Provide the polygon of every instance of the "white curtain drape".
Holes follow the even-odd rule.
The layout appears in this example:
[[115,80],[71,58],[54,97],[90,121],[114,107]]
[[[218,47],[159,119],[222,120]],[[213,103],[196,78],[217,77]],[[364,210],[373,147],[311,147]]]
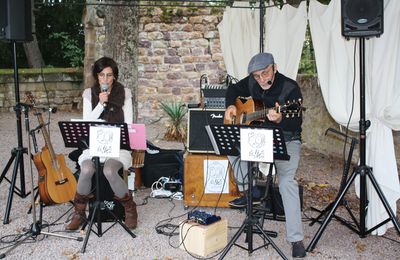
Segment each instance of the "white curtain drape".
[[[366,165],[373,167],[373,174],[384,194],[393,211],[396,212],[396,202],[400,197],[400,187],[393,142],[392,130],[400,130],[400,88],[397,83],[400,79],[400,1],[394,0],[385,0],[384,5],[384,32],[382,36],[365,40],[365,89],[366,119],[371,121],[371,125],[367,131],[366,146]],[[352,108],[353,90],[354,84],[354,111],[350,125],[351,130],[358,131],[358,122],[360,118],[359,44],[360,39],[354,38],[347,40],[341,36],[341,17],[340,0],[332,0],[328,6],[323,5],[315,0],[311,0],[309,8],[309,20],[315,55],[319,80],[324,100],[330,114],[340,125],[346,125]],[[387,219],[388,215],[372,185],[367,178],[367,194],[369,202],[366,220],[366,228],[371,228]],[[389,222],[371,233],[381,235],[393,224]],[[356,189],[359,193],[359,182],[356,180]]]
[[[244,78],[248,75],[247,70],[247,66],[252,56],[258,53],[260,49],[259,43],[260,35],[260,14],[259,9],[249,9],[250,6],[248,2],[234,2],[234,7],[233,8],[227,7],[223,15],[223,18],[221,22],[218,26],[220,37],[222,53],[223,53],[225,66],[228,74],[238,79]],[[236,7],[245,7],[243,8],[235,8]]]
[[[299,64],[304,41],[307,21],[306,8],[306,3],[303,1],[297,9],[289,5],[284,5],[282,10],[277,7],[272,7],[266,8],[265,23],[265,46],[264,51],[272,53],[278,66],[279,71],[292,79],[296,79]],[[260,52],[260,14],[259,9],[241,8],[234,8],[240,6],[249,6],[249,2],[234,2],[233,8],[227,7],[224,13],[223,18],[218,27],[225,64],[228,73],[236,78],[241,79],[247,76],[247,66],[252,56]]]
[[265,50],[272,53],[277,64],[278,70],[286,76],[295,80],[297,76],[305,36],[307,21],[306,1],[302,1],[298,8],[288,5],[284,5],[282,9],[275,7],[266,9],[265,20],[265,34],[264,41]]

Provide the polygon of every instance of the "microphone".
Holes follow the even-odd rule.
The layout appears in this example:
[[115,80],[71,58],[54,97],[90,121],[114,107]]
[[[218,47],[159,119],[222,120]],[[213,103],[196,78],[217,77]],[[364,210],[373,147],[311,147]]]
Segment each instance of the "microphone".
[[101,87],[101,92],[107,92],[108,87],[107,84],[102,84]]
[[[101,84],[101,91],[102,93],[107,92],[108,87],[107,84]],[[104,108],[108,106],[107,105],[106,103],[103,103],[103,106]]]
[[272,83],[272,80],[268,80],[267,83],[268,85],[272,85],[273,81]]

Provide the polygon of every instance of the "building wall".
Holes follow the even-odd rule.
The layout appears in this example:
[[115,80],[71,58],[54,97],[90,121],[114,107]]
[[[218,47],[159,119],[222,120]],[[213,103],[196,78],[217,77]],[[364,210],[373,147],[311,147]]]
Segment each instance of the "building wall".
[[18,86],[15,86],[13,72],[6,73],[3,71],[0,75],[0,111],[13,111],[13,109],[16,105],[16,90],[19,89],[18,95],[20,103],[26,103],[26,92],[28,91],[32,93],[36,105],[49,105],[52,107],[56,107],[60,110],[69,111],[81,109],[81,95],[83,90],[82,71],[74,69],[63,69],[62,71],[48,72],[41,73],[40,71],[30,70],[20,70],[19,77],[19,82]]

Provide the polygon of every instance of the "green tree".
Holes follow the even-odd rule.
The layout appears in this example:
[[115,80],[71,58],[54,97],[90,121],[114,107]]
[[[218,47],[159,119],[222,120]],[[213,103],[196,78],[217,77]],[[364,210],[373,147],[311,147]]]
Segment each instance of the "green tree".
[[82,16],[85,5],[85,0],[35,0],[35,10],[37,38],[38,38],[39,46],[42,52],[43,58],[47,66],[59,67],[80,66],[83,64],[84,52],[84,34],[82,21]]

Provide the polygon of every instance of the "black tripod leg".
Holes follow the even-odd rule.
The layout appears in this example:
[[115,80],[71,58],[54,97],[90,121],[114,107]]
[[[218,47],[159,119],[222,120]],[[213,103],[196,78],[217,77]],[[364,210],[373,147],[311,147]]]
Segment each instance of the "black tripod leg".
[[112,215],[112,216],[117,223],[125,229],[128,233],[130,235],[134,238],[137,236],[122,222],[122,221],[118,219],[118,217],[113,213],[115,212],[111,211],[108,207],[105,207],[106,211],[111,215]]
[[322,235],[322,234],[332,218],[336,210],[344,196],[353,182],[358,172],[354,171],[353,172],[343,190],[339,195],[332,208],[323,222],[315,235],[306,250],[307,251],[309,252],[313,250],[318,242],[318,241]]
[[14,160],[16,156],[16,152],[14,151],[12,151],[11,154],[11,156],[3,171],[1,176],[0,177],[0,183],[2,182],[5,177],[5,176]]
[[23,243],[28,239],[33,237],[33,235],[29,232],[28,232],[24,234],[24,238],[21,239],[15,244],[5,252],[1,254],[0,255],[0,259],[3,259],[4,258],[12,251],[17,247]]
[[[399,234],[400,234],[400,226],[395,214],[394,213],[391,208],[377,182],[371,171],[368,171],[367,174],[377,193],[386,210],[396,229]],[[378,225],[372,229],[370,229],[368,233],[379,227],[381,225]],[[383,224],[384,224],[384,222],[380,223]]]
[[263,229],[258,223],[254,225],[256,226],[256,227],[263,236],[264,239],[268,241],[268,243],[272,245],[272,246],[276,251],[283,259],[287,260],[286,256],[284,254],[272,240]]
[[330,203],[325,209],[321,210],[319,210],[313,207],[310,208],[315,211],[320,212],[320,213],[316,218],[312,218],[312,220],[309,225],[309,226],[313,226],[316,222],[319,222],[320,218],[324,216],[325,214],[331,210],[334,203],[335,202]]
[[92,231],[92,227],[94,223],[94,219],[97,214],[96,214],[99,209],[100,211],[100,204],[96,203],[96,205],[93,210],[92,215],[90,220],[89,225],[86,232],[87,232],[85,237],[83,245],[81,249],[81,253],[84,253],[89,239],[90,234]]
[[[246,220],[241,226],[237,232],[235,234],[228,244],[224,249],[221,254],[221,256],[217,259],[223,259],[229,251],[231,247],[235,244],[237,240],[240,236],[241,234],[245,229],[247,225]],[[249,228],[251,228],[250,226]]]
[[17,174],[19,163],[21,159],[22,154],[18,151],[15,158],[16,158],[15,163],[13,169],[13,173],[9,190],[9,194],[8,196],[6,208],[4,217],[3,224],[8,224],[9,222],[9,217],[12,204],[13,197],[15,186]]

